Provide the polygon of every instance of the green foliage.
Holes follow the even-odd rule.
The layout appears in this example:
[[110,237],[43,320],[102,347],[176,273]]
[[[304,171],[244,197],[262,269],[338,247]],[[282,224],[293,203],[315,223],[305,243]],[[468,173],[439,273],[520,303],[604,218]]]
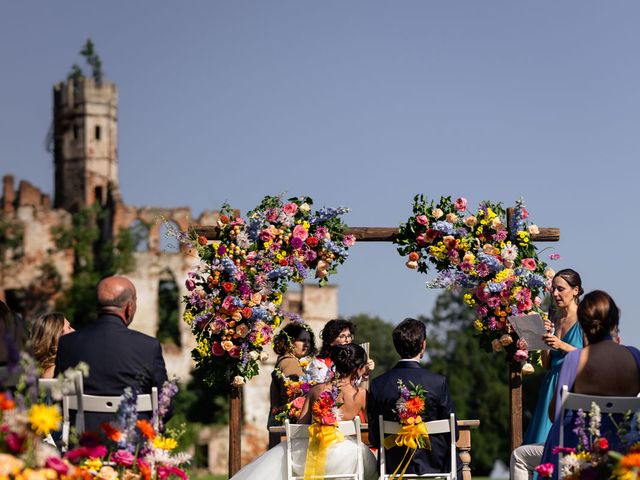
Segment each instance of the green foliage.
[[197,369],[192,372],[191,379],[185,388],[181,387],[179,391],[173,399],[174,415],[184,417],[184,421],[203,424],[218,424],[223,425],[228,423],[229,417],[228,391],[215,390],[205,382],[203,370]]
[[[104,74],[102,70],[102,63],[100,57],[98,56],[93,43],[89,37],[80,52],[91,69],[92,77],[99,86],[102,82]],[[75,64],[71,67],[71,70],[67,76],[68,80],[77,80],[84,77],[84,73],[79,65]]]
[[360,314],[349,318],[356,325],[356,343],[365,342],[370,342],[370,356],[375,362],[376,366],[371,375],[374,378],[392,368],[400,358],[394,347],[392,339],[392,332],[395,326],[377,317],[372,317],[365,314]]
[[0,218],[0,261],[4,266],[6,261],[8,263],[19,259],[24,254],[23,249],[24,229],[21,223],[7,219]]
[[181,344],[179,326],[179,321],[180,317],[179,310],[179,293],[177,284],[172,280],[160,281],[158,293],[159,313],[159,322],[156,337],[160,342],[171,342],[178,346],[182,345]]
[[96,305],[95,288],[100,279],[119,273],[127,273],[135,269],[135,260],[133,253],[135,243],[129,230],[122,230],[115,239],[109,238],[105,233],[110,220],[107,210],[96,205],[91,207],[87,207],[74,214],[71,226],[55,228],[53,232],[57,247],[61,249],[72,249],[74,253],[74,270],[71,284],[64,292],[62,297],[57,303],[56,308],[62,311],[68,319],[73,319],[74,326],[79,327],[92,322],[96,317]]

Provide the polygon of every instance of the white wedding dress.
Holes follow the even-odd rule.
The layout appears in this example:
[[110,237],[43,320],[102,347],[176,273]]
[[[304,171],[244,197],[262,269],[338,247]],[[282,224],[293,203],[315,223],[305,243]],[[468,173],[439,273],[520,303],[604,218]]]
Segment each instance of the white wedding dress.
[[[286,480],[287,476],[286,453],[286,443],[282,442],[266,452],[247,465],[234,475],[230,480],[249,480],[253,479],[272,480]],[[332,443],[327,452],[325,474],[353,473],[357,472],[357,443],[349,437],[345,437],[344,441]],[[302,476],[304,473],[308,442],[306,439],[294,439],[292,446],[293,470],[294,475]],[[376,460],[367,445],[361,444],[364,460],[364,479],[369,480],[378,478]]]

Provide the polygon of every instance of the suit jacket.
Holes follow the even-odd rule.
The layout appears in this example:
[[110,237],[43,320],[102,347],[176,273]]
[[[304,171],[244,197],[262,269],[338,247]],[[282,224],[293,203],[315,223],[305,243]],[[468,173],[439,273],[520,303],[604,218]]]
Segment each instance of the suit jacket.
[[[406,387],[410,388],[409,382],[418,385],[422,385],[426,391],[425,413],[422,417],[425,422],[441,419],[448,419],[450,414],[455,412],[450,396],[447,379],[443,376],[429,371],[424,368],[416,361],[401,361],[390,370],[372,381],[370,389],[370,395],[368,403],[369,439],[374,447],[380,448],[379,427],[378,415],[382,414],[385,420],[397,421],[397,417],[393,412],[399,394],[397,381],[401,379]],[[406,473],[417,474],[431,473],[448,471],[450,467],[450,435],[446,434],[430,435],[431,450],[418,449],[414,455]],[[386,451],[387,467],[387,472],[393,472],[400,462],[405,452],[405,448],[394,447]],[[458,460],[457,470],[461,471],[461,465]]]
[[[56,361],[56,372],[63,372],[67,369],[76,366],[80,361],[89,365],[89,376],[84,379],[84,393],[96,395],[121,395],[127,386],[135,387],[139,393],[149,393],[154,385],[160,389],[167,378],[167,374],[160,344],[157,339],[126,327],[119,317],[112,315],[100,315],[95,323],[78,331],[60,337]],[[87,431],[98,431],[100,423],[115,419],[111,414],[87,413],[85,417],[85,426]]]

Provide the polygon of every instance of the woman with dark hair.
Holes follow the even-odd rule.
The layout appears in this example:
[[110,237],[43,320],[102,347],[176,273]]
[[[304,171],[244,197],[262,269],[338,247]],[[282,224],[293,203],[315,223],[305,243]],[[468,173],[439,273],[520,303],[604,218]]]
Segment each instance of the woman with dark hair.
[[551,292],[553,302],[549,320],[545,321],[547,332],[544,336],[545,343],[549,346],[550,350],[543,350],[541,356],[543,367],[548,369],[540,388],[536,408],[524,436],[523,445],[513,451],[510,463],[512,480],[528,479],[542,452],[544,443],[553,424],[548,415],[549,406],[555,392],[557,382],[566,354],[576,349],[582,348],[584,344],[584,335],[578,319],[579,298],[583,293],[581,278],[577,272],[571,269],[562,269],[555,274],[552,281]]
[[[555,464],[553,480],[558,478],[557,454],[552,454],[552,449],[558,445],[560,429],[564,429],[564,447],[576,447],[578,443],[574,422],[573,412],[567,412],[565,418],[560,418],[560,406],[562,386],[567,384],[569,391],[590,395],[635,397],[640,391],[640,351],[634,347],[620,345],[617,341],[619,318],[619,309],[611,297],[604,291],[596,290],[586,295],[578,308],[578,319],[588,342],[587,346],[579,350],[575,350],[567,354],[558,379],[556,391],[548,413],[554,420],[552,428],[545,444],[541,463],[551,462]],[[613,419],[603,415],[599,433],[608,439],[611,451],[618,447],[617,429]]]
[[[273,346],[275,352],[278,356],[272,376],[270,391],[270,410],[268,426],[278,425],[274,412],[289,401],[285,384],[285,379],[296,381],[302,376],[303,370],[300,360],[305,357],[312,357],[316,352],[314,333],[308,325],[300,323],[289,323],[274,337]],[[270,448],[279,443],[281,437],[277,434],[270,434],[269,444]]]
[[30,338],[31,349],[35,358],[42,369],[41,378],[53,378],[55,367],[55,362],[59,340],[61,336],[74,331],[69,322],[62,313],[56,312],[43,315],[36,319],[31,329]]
[[[305,401],[299,423],[320,423],[314,412],[314,405],[322,397],[325,402],[328,394],[335,396],[334,406],[341,421],[353,420],[361,411],[366,411],[366,391],[358,386],[359,380],[366,372],[367,354],[361,346],[355,344],[335,345],[330,352],[330,357],[334,365],[336,376],[332,381],[316,385],[312,387]],[[233,476],[231,480],[239,480],[259,478],[282,480],[287,479],[286,450],[286,443],[282,442],[256,459]],[[332,475],[336,473],[357,472],[357,443],[349,437],[330,443],[326,453],[326,458],[324,462],[324,475]],[[308,439],[294,439],[291,446],[293,462],[292,468],[295,475],[302,475],[306,466]],[[377,479],[376,459],[367,446],[360,444],[364,458],[364,475],[366,479]]]
[[548,333],[544,337],[545,343],[549,346],[550,350],[543,350],[541,354],[543,367],[549,369],[540,388],[536,409],[524,437],[524,444],[544,443],[551,427],[551,422],[548,417],[548,410],[550,402],[556,389],[556,382],[566,354],[576,349],[582,348],[584,344],[584,336],[577,315],[579,298],[583,293],[581,278],[577,272],[571,269],[564,269],[557,272],[553,278],[551,292],[554,304],[554,313],[546,323]]

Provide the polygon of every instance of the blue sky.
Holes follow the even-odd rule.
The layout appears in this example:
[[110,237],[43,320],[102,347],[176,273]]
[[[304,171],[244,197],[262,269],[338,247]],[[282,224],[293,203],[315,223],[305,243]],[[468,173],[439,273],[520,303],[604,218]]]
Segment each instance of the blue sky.
[[[0,9],[0,174],[10,173],[53,192],[53,162],[42,146],[51,120],[52,84],[65,78],[87,36],[93,38],[108,78],[119,85],[120,183],[125,202],[138,205],[191,206],[195,214],[226,201],[246,212],[268,194],[312,195],[317,205],[352,207],[345,221],[354,226],[394,226],[409,217],[414,194],[466,196],[472,206],[485,199],[511,204],[522,195],[537,225],[561,227],[562,240],[551,247],[563,257],[553,268],[573,267],[583,275],[585,290],[605,289],[622,307],[622,338],[627,344],[640,344],[637,240],[640,236],[636,212],[638,175],[635,165],[640,149],[640,34],[640,3],[629,1],[608,2],[584,0],[557,2],[464,1],[281,1],[101,2],[6,1]],[[408,269],[391,244],[358,244],[334,281],[340,285],[340,312],[346,316],[365,311],[394,322],[430,311],[437,292],[424,289],[426,277]]]

